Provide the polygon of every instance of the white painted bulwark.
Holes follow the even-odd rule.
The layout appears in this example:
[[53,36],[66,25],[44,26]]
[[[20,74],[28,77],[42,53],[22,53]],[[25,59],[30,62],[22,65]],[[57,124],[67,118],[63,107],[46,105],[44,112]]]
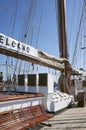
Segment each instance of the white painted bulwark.
[[[56,112],[67,107],[71,102],[74,102],[74,97],[65,93],[63,93],[59,91],[55,90],[57,91],[54,91],[54,82],[53,75],[49,73],[39,73],[39,77],[38,81],[39,81],[38,83],[39,87],[38,85],[39,89],[39,92],[44,94],[45,95],[43,99],[43,103],[47,111],[52,112]],[[32,79],[34,78],[31,78],[30,80],[31,80],[30,85],[32,84],[32,85],[32,86],[30,86],[28,86],[28,91],[30,92],[34,92],[32,93],[36,92],[36,86],[33,86],[33,85],[37,85],[36,84],[36,80],[33,80]],[[30,75],[32,76],[31,77],[34,75],[32,73],[31,75],[30,73],[28,80],[29,81]],[[35,74],[35,76],[38,76],[36,74]],[[35,77],[35,78],[36,79],[38,78]],[[34,81],[34,83],[32,82],[33,81]]]
[[[33,86],[33,83],[32,86],[28,86],[28,91],[31,92],[37,92],[37,87],[38,87],[38,92],[40,92],[46,94],[50,93],[50,94],[54,92],[54,81],[53,76],[49,73],[41,73],[41,83],[39,82],[40,76],[40,72],[39,74],[35,74],[36,78],[37,79],[38,79],[38,81],[36,80],[34,84],[36,84],[38,85],[36,86]],[[29,77],[31,75],[32,77],[33,74],[29,74]],[[38,76],[39,78],[36,77]],[[43,76],[43,77],[42,78],[42,76]],[[29,79],[28,80],[29,82]],[[38,83],[36,83],[36,82],[37,82]],[[40,84],[41,84],[41,85],[40,86]]]
[[4,101],[0,102],[0,112],[3,112],[9,110],[17,109],[27,107],[36,105],[41,104],[42,104],[43,97],[34,97],[36,98],[31,98],[21,99],[17,100],[19,99],[15,100]]
[[48,90],[47,89],[48,93],[53,93],[54,91],[54,83],[53,74],[52,76],[49,72],[47,76],[48,76],[48,80],[47,78],[48,82],[47,88]]

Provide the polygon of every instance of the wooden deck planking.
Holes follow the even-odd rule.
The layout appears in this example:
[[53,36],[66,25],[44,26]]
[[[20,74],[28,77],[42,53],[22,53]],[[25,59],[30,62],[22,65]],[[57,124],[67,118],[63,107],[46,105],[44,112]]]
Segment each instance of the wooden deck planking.
[[42,128],[40,129],[43,130],[86,130],[86,107],[82,107],[84,108],[74,108],[68,109],[68,110],[63,112],[60,114],[55,116],[55,117],[50,120],[50,122],[52,125],[52,127],[45,126]]

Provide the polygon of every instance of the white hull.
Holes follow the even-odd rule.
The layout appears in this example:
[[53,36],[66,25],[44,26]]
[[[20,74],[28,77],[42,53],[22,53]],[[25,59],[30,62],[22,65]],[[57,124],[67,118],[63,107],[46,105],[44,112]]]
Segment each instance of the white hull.
[[[74,103],[74,97],[70,95],[63,93],[59,91],[51,94],[47,94],[43,100],[43,102],[47,110],[47,111],[51,112],[55,112],[54,113],[68,107],[69,105]],[[60,94],[62,95],[59,95]]]

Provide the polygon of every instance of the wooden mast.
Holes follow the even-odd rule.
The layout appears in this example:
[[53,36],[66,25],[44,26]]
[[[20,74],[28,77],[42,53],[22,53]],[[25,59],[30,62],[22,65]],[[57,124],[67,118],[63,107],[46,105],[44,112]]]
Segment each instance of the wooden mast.
[[56,0],[58,1],[57,5],[58,3],[58,23],[59,37],[59,43],[60,57],[63,58],[67,58],[68,60],[68,49],[67,38],[67,34],[66,21],[66,1],[64,0]]
[[[61,58],[65,58],[69,60],[68,47],[67,37],[67,33],[66,18],[66,0],[57,0],[58,14],[58,23],[59,37],[59,46],[60,56]],[[68,67],[69,63],[67,62],[65,62],[65,67],[64,71],[61,72],[61,77],[59,78],[59,82],[60,88],[62,92],[70,93],[70,87],[71,86],[70,82],[71,84],[70,79],[71,73],[68,69]]]

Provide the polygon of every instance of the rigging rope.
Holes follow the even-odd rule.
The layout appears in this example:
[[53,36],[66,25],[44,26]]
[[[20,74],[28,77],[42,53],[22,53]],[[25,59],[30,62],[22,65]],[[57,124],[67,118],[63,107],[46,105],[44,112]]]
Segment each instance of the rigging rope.
[[[74,19],[75,18],[76,4],[76,0],[75,1],[71,1],[73,2],[69,4],[73,5],[71,9],[69,7],[69,11],[70,9],[72,13],[71,15],[67,15],[70,17],[68,19],[70,24],[69,28],[69,32],[68,35],[69,33],[68,39],[69,37],[68,41],[69,47],[69,51],[70,53],[73,48],[72,45],[72,41],[71,43],[74,32],[74,29],[76,28],[73,28],[74,22],[73,18]],[[75,4],[72,3],[75,2]],[[70,55],[69,56],[70,58]]]
[[12,28],[12,38],[14,34],[15,25],[17,13],[18,5],[18,0],[16,0],[15,11],[13,23]]
[[[34,20],[36,12],[36,9],[37,1],[32,1],[34,2],[30,1],[30,5],[29,8],[26,22],[26,26],[25,31],[26,31],[27,41],[25,41],[31,45],[32,43],[33,36],[34,26]],[[26,64],[29,63],[25,61],[24,64],[24,69],[23,73],[25,73],[26,68]],[[32,22],[33,27],[29,26],[31,21],[31,24]],[[29,34],[29,38],[28,36]],[[28,20],[29,20],[29,21],[28,22]]]
[[42,1],[41,5],[42,3],[42,5],[40,13],[41,11],[40,16],[40,17],[38,29],[36,42],[36,49],[38,47],[38,43],[40,30],[42,19],[43,9],[44,5],[44,1]]
[[72,64],[74,67],[76,56],[77,48],[78,44],[78,40],[79,36],[82,23],[83,14],[85,7],[84,2],[83,5],[81,16],[79,25],[79,29],[78,29],[76,41],[75,46],[74,52],[72,60]]
[[[16,0],[16,2],[15,7],[16,5],[15,10],[14,19],[12,27],[12,38],[14,36],[14,32],[16,23],[16,20],[18,8],[18,0]],[[13,83],[15,79],[14,79],[17,69],[18,63],[18,59],[15,59],[15,65],[12,75],[12,81]],[[11,66],[13,63],[14,58],[11,58]]]

